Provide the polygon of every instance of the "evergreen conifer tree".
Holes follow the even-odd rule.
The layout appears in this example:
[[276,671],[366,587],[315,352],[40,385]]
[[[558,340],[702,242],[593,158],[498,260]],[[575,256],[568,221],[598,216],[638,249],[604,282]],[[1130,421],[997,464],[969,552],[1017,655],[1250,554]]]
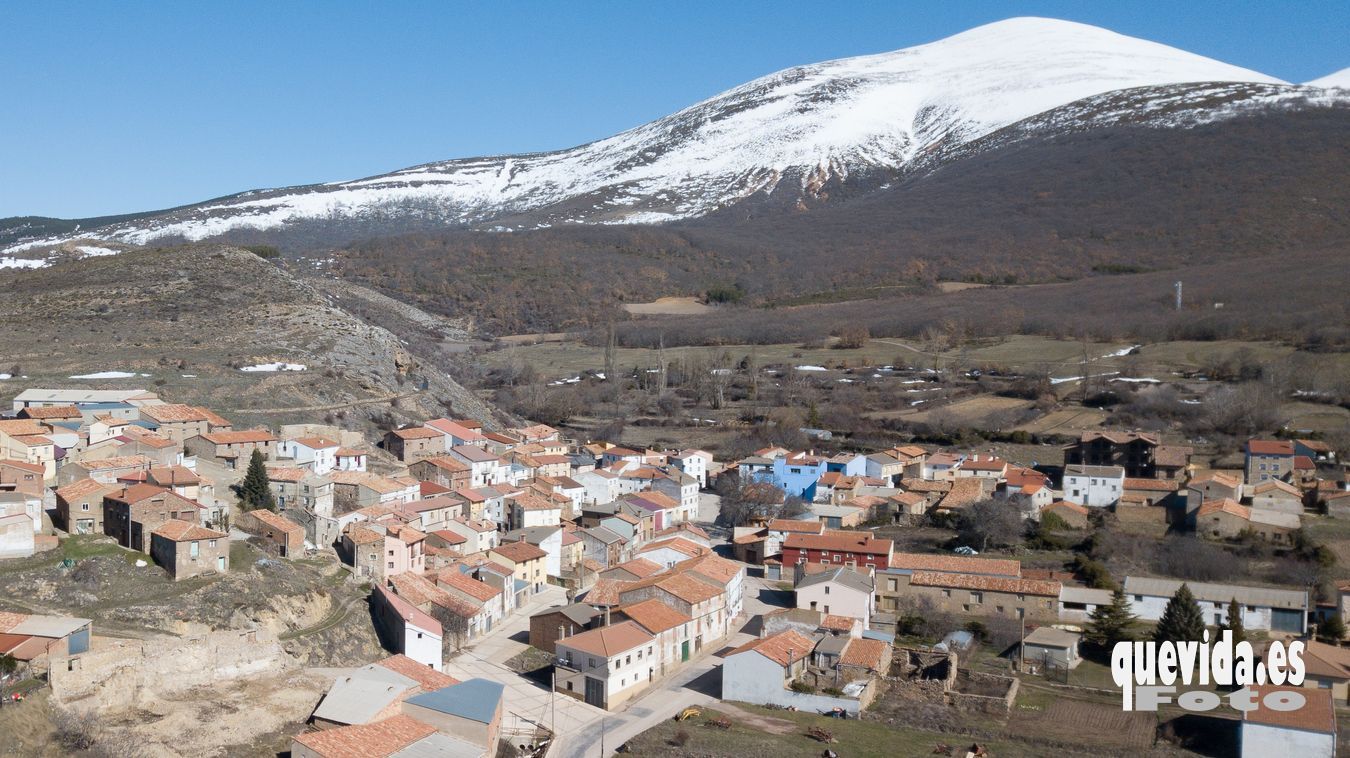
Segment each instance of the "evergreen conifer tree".
[[1096,607],[1092,612],[1085,631],[1085,636],[1089,643],[1103,649],[1109,649],[1118,642],[1132,640],[1131,629],[1138,618],[1131,613],[1129,603],[1122,589],[1118,587],[1113,593],[1111,603]]
[[1154,639],[1158,642],[1202,641],[1206,627],[1201,610],[1188,586],[1184,582],[1169,601],[1155,630]]
[[1234,597],[1227,608],[1227,622],[1220,626],[1220,633],[1225,630],[1231,631],[1233,645],[1246,640],[1245,628],[1242,621],[1242,607]]
[[237,490],[243,509],[247,511],[263,508],[275,511],[276,507],[275,499],[270,489],[270,481],[267,474],[262,453],[256,449],[252,453],[246,474]]

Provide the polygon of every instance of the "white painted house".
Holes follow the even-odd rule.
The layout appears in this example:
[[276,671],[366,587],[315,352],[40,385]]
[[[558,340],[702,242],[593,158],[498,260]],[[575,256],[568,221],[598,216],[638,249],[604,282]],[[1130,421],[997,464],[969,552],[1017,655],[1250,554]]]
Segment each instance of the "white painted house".
[[337,468],[337,453],[341,446],[338,442],[322,437],[304,437],[295,439],[279,441],[277,448],[278,458],[289,458],[294,460],[297,466],[310,469],[313,473],[321,475],[329,473]]
[[670,457],[670,464],[687,475],[694,478],[698,483],[699,488],[706,488],[708,484],[708,474],[714,460],[712,454],[698,449],[686,449]]
[[506,476],[509,472],[509,464],[504,465],[498,456],[479,447],[467,445],[460,445],[452,448],[448,451],[449,455],[470,466],[471,472],[470,487],[481,487],[506,481]]
[[558,640],[555,644],[555,690],[599,708],[612,710],[647,688],[655,678],[660,665],[660,654],[657,649],[657,638],[633,621],[625,621],[613,625],[590,630]]
[[1115,504],[1123,493],[1125,473],[1124,468],[1117,466],[1103,466],[1069,465],[1065,467],[1063,479],[1063,499],[1087,507],[1108,507]]
[[404,654],[409,658],[436,671],[443,671],[442,628],[440,623],[402,598],[380,586],[376,586],[375,599],[373,605],[376,619],[386,643],[393,647],[393,652]]

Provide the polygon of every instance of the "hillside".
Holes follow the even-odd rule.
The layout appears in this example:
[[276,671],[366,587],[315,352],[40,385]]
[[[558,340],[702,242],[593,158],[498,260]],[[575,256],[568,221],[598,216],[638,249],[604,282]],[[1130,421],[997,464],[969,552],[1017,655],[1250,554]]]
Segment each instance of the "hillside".
[[[632,225],[538,230],[508,234],[460,231],[387,237],[354,244],[338,255],[339,273],[440,313],[478,316],[490,331],[508,333],[576,328],[603,322],[620,302],[642,302],[669,295],[699,294],[714,286],[737,283],[753,303],[765,304],[886,286],[910,290],[943,280],[1028,284],[1226,262],[1281,252],[1317,251],[1331,263],[1344,259],[1350,236],[1350,150],[1342,136],[1350,130],[1350,107],[1333,106],[1290,112],[1257,107],[1221,122],[1164,130],[1135,123],[1116,123],[1048,137],[1016,124],[987,138],[988,145],[952,157],[939,166],[801,213],[745,204],[701,219],[659,226]],[[1098,112],[1117,110],[1121,104],[1107,100]]]
[[[388,331],[350,314],[317,288],[252,253],[222,246],[202,245],[181,248],[140,250],[113,256],[93,257],[33,270],[0,270],[0,354],[6,357],[0,372],[16,375],[0,382],[0,398],[34,386],[146,387],[177,401],[203,404],[243,424],[314,421],[329,413],[354,427],[391,413],[394,418],[423,418],[453,411],[490,420],[499,419],[493,409],[438,371]],[[306,366],[304,371],[242,371],[246,367],[282,362]],[[127,378],[72,379],[107,372],[134,374]],[[404,395],[392,408],[388,398]]]

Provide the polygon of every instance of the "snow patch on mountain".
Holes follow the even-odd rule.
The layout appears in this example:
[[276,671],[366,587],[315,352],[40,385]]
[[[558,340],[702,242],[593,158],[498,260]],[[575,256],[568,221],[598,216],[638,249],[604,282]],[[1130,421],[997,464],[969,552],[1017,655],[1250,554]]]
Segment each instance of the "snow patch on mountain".
[[1350,67],[1343,69],[1328,75],[1305,83],[1307,87],[1334,88],[1350,89]]

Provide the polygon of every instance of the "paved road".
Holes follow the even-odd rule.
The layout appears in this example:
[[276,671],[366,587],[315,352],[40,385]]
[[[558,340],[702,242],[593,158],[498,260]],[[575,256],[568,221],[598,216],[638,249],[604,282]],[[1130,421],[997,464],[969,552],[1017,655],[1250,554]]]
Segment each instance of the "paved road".
[[502,728],[505,736],[514,733],[532,733],[536,724],[555,729],[556,733],[567,734],[598,720],[603,711],[566,696],[551,692],[547,684],[540,684],[506,667],[504,663],[528,647],[529,616],[549,607],[566,603],[565,590],[549,585],[515,612],[505,621],[446,664],[446,673],[458,679],[482,678],[503,683],[506,687]]
[[[746,577],[744,610],[738,631],[722,642],[720,649],[709,646],[701,654],[616,712],[606,712],[550,690],[547,683],[536,682],[502,665],[528,647],[529,616],[549,606],[566,603],[563,589],[549,586],[490,633],[446,664],[446,673],[462,680],[477,677],[500,682],[506,686],[503,733],[531,731],[536,723],[552,729],[559,738],[555,754],[566,758],[608,757],[620,745],[691,705],[707,705],[717,702],[720,695],[721,658],[715,654],[745,643],[756,637],[762,613],[782,606],[787,597],[758,577]],[[715,519],[719,505],[717,495],[701,494],[698,522],[708,526]],[[714,545],[726,542],[720,531],[714,537]]]

